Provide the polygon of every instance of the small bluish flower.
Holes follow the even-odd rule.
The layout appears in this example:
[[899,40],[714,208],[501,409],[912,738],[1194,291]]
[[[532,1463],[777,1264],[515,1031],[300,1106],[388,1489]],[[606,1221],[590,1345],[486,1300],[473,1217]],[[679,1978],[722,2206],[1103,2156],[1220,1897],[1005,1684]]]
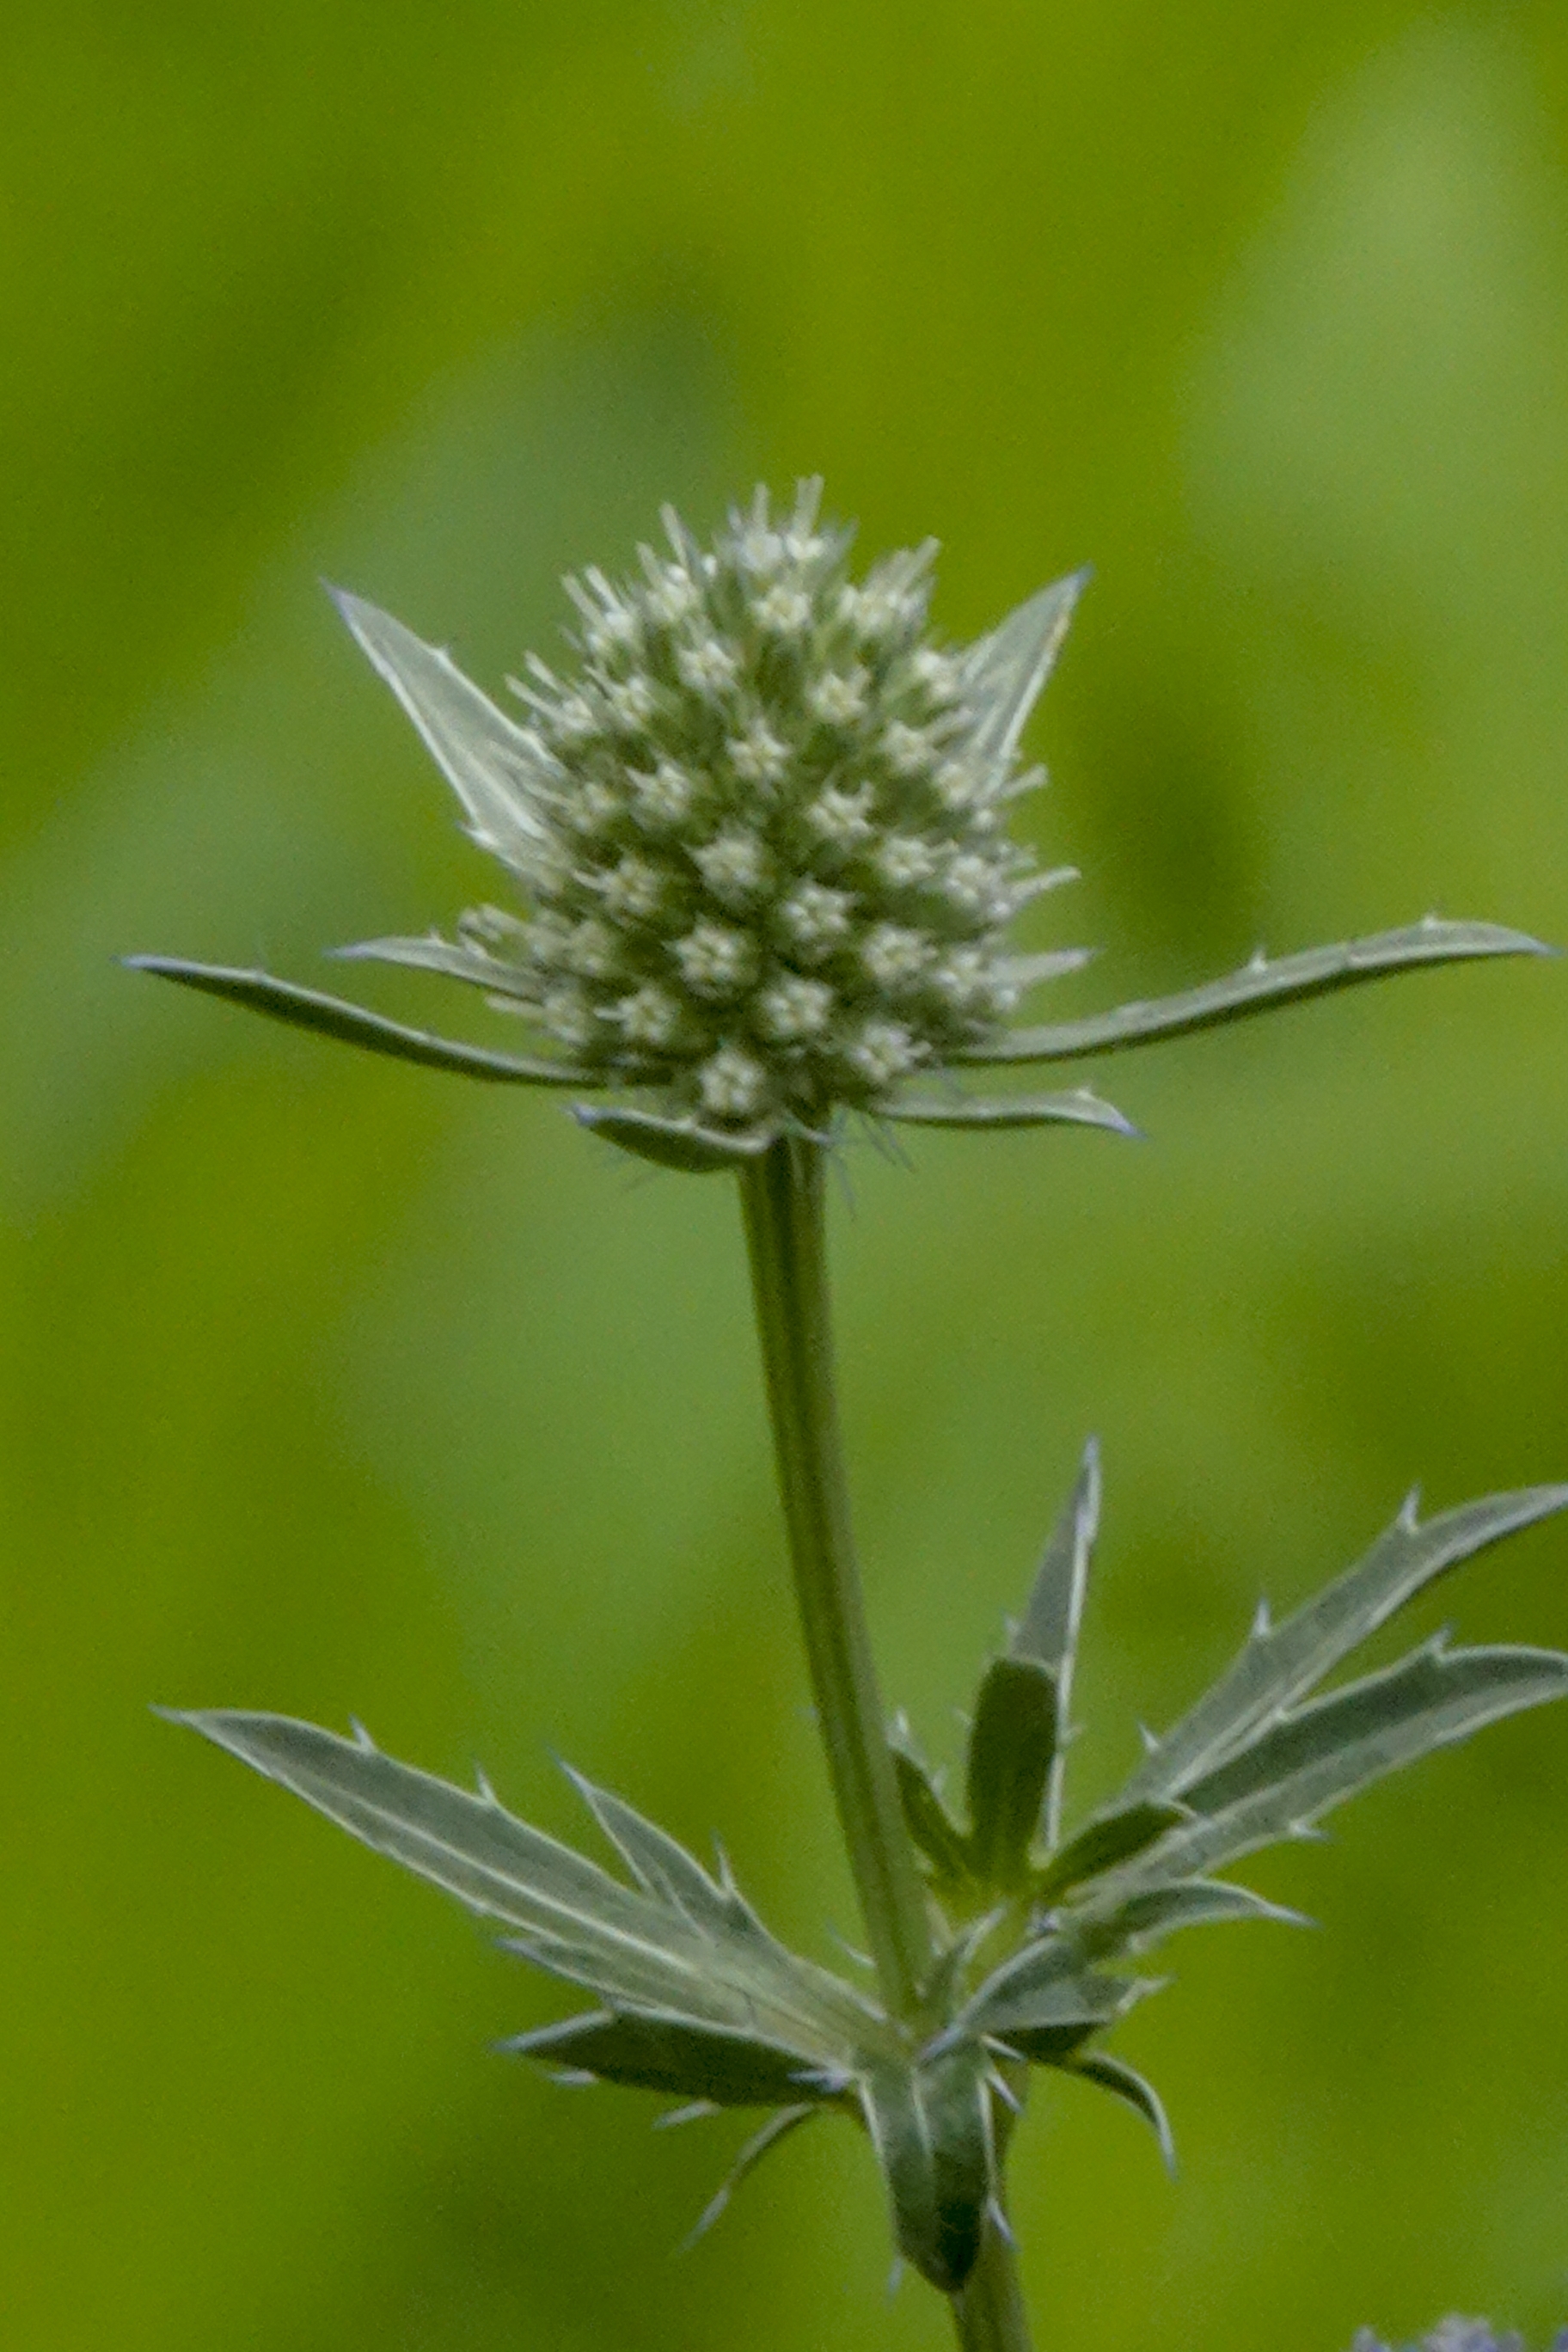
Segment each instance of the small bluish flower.
[[[1417,2345],[1405,2347],[1403,2352],[1525,2352],[1523,2339],[1515,2332],[1496,2336],[1488,2321],[1450,2315]],[[1389,2352],[1389,2347],[1369,2329],[1359,2330],[1351,2352]],[[1568,2327],[1555,2335],[1547,2352],[1568,2352]]]

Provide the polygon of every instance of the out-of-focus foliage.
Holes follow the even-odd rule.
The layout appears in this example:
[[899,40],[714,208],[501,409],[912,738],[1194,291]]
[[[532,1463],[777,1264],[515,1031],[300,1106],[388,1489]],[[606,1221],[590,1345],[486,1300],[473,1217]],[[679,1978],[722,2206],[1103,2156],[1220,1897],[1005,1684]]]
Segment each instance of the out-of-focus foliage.
[[[7,1931],[0,1943],[6,2120],[0,2307],[27,2352],[461,2352],[938,2346],[936,2298],[881,2300],[880,2192],[850,2135],[792,2145],[699,2253],[668,2262],[744,2125],[647,2140],[638,2096],[559,2091],[489,2046],[549,2013],[549,1996],[446,1906],[155,1723],[146,1701],[366,1715],[397,1752],[461,1779],[476,1752],[529,1819],[567,1824],[557,1748],[699,1843],[719,1829],[770,1923],[808,1952],[855,1926],[802,1699],[729,1188],[636,1174],[552,1107],[351,1056],[120,973],[116,951],[156,948],[318,978],[321,944],[425,925],[487,887],[435,777],[314,585],[324,573],[391,607],[495,686],[531,642],[550,654],[566,565],[622,562],[666,496],[706,525],[730,494],[819,469],[867,551],[942,536],[937,622],[965,638],[1084,559],[1099,570],[1034,741],[1058,780],[1026,819],[1045,856],[1087,869],[1067,934],[1109,949],[1052,1014],[1438,908],[1568,935],[1568,34],[1559,7],[1001,5],[64,5],[10,25],[0,89],[5,932],[0,1258]],[[889,1694],[931,1727],[972,1682],[1091,1428],[1110,1472],[1088,1717],[1163,1722],[1231,1650],[1260,1581],[1282,1610],[1384,1522],[1414,1475],[1430,1505],[1563,1475],[1568,1443],[1568,1064],[1562,971],[1515,966],[1420,978],[1117,1071],[1145,1147],[1058,1133],[911,1139],[912,1172],[858,1155],[837,1233],[847,1397],[868,1579]],[[1028,2286],[1049,2343],[1307,2352],[1479,2306],[1544,2336],[1568,2269],[1568,1748],[1551,1710],[1369,1799],[1336,1834],[1259,1874],[1325,1933],[1182,1955],[1183,1999],[1139,2013],[1118,2043],[1167,2094],[1184,2165],[1173,2189],[1134,2118],[1068,2084],[1033,2103],[1014,2168]],[[1490,1640],[1568,1641],[1568,1552],[1547,1528],[1471,1572],[1459,1623]],[[1074,1773],[1108,1791],[1132,1759],[1089,1737]],[[377,1000],[416,1018],[416,980]]]

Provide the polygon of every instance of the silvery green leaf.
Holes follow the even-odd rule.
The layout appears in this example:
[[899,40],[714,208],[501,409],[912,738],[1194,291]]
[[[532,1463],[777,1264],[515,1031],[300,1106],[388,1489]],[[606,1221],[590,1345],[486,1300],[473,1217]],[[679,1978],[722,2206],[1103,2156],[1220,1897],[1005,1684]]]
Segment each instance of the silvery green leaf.
[[129,968],[152,973],[245,1005],[288,1024],[401,1060],[489,1081],[572,1087],[602,1085],[602,1075],[548,1059],[515,1056],[447,1040],[398,1024],[361,1007],[259,971],[204,965],[173,958],[142,955],[123,959]]
[[1058,1837],[1063,1763],[1073,1675],[1085,1593],[1098,1526],[1100,1492],[1099,1453],[1095,1439],[1087,1441],[1074,1488],[1047,1543],[1022,1619],[1010,1646],[1014,1656],[1036,1659],[1052,1675],[1056,1687],[1060,1738],[1047,1782],[1042,1825],[1047,1843],[1054,1845]]
[[716,1881],[679,1842],[611,1792],[600,1789],[569,1766],[565,1773],[593,1813],[597,1823],[646,1893],[685,1915],[702,1932],[765,1936],[759,1920],[737,1890]]
[[1019,1887],[1028,1873],[1029,1853],[1058,1742],[1058,1704],[1054,1676],[1039,1660],[1008,1655],[993,1661],[982,1680],[971,1725],[967,1756],[970,1868],[978,1884],[1005,1892]]
[[1223,1881],[1195,1878],[1160,1884],[1120,1895],[1116,1902],[1085,1921],[1075,1915],[1071,1933],[1096,1959],[1144,1952],[1173,1932],[1196,1926],[1257,1918],[1305,1927],[1305,1915],[1272,1903],[1246,1887]]
[[1184,1877],[1222,1865],[1258,1847],[1291,1836],[1335,1805],[1387,1774],[1512,1713],[1568,1696],[1568,1654],[1525,1648],[1476,1648],[1446,1653],[1433,1643],[1385,1670],[1310,1704],[1275,1722],[1190,1790],[1194,1817],[1168,1833],[1158,1848],[1105,1881],[1105,1900],[1163,1877]]
[[969,1842],[948,1812],[927,1769],[904,1738],[895,1733],[889,1740],[901,1810],[910,1839],[933,1866],[939,1881],[955,1885],[967,1879],[969,1869]]
[[1118,1108],[1084,1088],[1044,1097],[1020,1096],[988,1098],[961,1096],[910,1096],[877,1104],[875,1115],[894,1121],[951,1129],[977,1129],[999,1130],[1059,1124],[1094,1128],[1135,1139],[1140,1131]]
[[1061,1024],[999,1032],[983,1044],[958,1049],[949,1057],[956,1063],[997,1064],[1064,1060],[1120,1050],[1156,1038],[1173,1037],[1398,971],[1437,963],[1511,955],[1542,955],[1552,950],[1528,936],[1495,924],[1426,918],[1417,924],[1331,946],[1324,946],[1270,961],[1260,952],[1241,970],[1202,986],[1152,1002],[1129,1003],[1110,1012]]
[[708,2232],[724,2213],[736,2190],[773,2148],[817,2112],[810,2105],[795,2105],[771,2117],[742,2147],[722,2185],[697,2221],[685,2243],[688,2249]]
[[881,2013],[841,1979],[791,1952],[770,1935],[754,1910],[728,1878],[717,1880],[675,1839],[623,1801],[567,1767],[567,1775],[647,1895],[685,1918],[700,1935],[754,1958],[761,1972],[773,1971],[813,1994],[824,2013],[835,2015],[845,2041],[881,2029]]
[[901,2252],[931,2283],[949,2295],[962,2288],[977,2258],[994,2184],[995,2166],[988,2082],[991,2062],[988,2053],[975,2042],[965,2042],[914,2062],[879,2063],[868,2068],[859,2086],[865,2117],[889,2195],[896,2240]]
[[394,617],[344,591],[331,592],[354,637],[408,715],[464,808],[472,837],[526,877],[552,839],[546,814],[553,779],[550,758],[537,739],[501,711],[458,669],[445,652],[423,642]]
[[1066,2071],[1096,2084],[1128,2103],[1150,2125],[1155,2134],[1166,2169],[1173,2178],[1176,2168],[1175,2147],[1166,2112],[1153,2085],[1123,2061],[1101,2053],[1077,2054],[1067,2063]]
[[1088,1964],[1083,1947],[1075,1937],[1049,1934],[1025,1945],[984,1982],[937,2042],[938,2049],[981,2038],[1004,2042],[1025,2055],[1037,2054],[1031,2045],[1066,2050],[1118,2018],[1141,1995],[1141,1987],[1104,1974]]
[[361,1840],[516,1931],[513,1946],[537,1964],[594,1991],[612,2010],[634,2009],[742,2035],[795,2053],[801,2067],[840,2075],[853,2064],[857,2049],[891,2034],[878,2012],[840,1979],[795,1958],[769,1937],[742,1905],[740,1917],[724,1909],[716,1888],[711,1915],[700,1925],[687,1911],[626,1886],[584,1857],[510,1815],[487,1788],[476,1795],[384,1756],[365,1736],[352,1743],[308,1724],[273,1715],[217,1711],[174,1717],[304,1799]]
[[434,933],[419,937],[388,937],[355,943],[332,950],[337,960],[378,961],[437,973],[526,1003],[531,1003],[531,983],[517,968],[465,941],[450,941]]
[[772,1129],[738,1133],[708,1129],[689,1120],[666,1118],[630,1108],[574,1105],[574,1116],[581,1126],[628,1152],[661,1167],[698,1173],[737,1170],[767,1150],[776,1138]]
[[694,2025],[689,2020],[636,2011],[598,2011],[556,2022],[510,2039],[501,2047],[540,2063],[591,2075],[606,2082],[647,2089],[716,2106],[778,2106],[826,2102],[829,2092],[803,2079],[799,2053],[748,2035]]
[[1262,1612],[1229,1671],[1153,1748],[1114,1801],[1118,1809],[1135,1800],[1184,1797],[1194,1784],[1314,1686],[1399,1609],[1448,1570],[1497,1541],[1568,1506],[1568,1485],[1524,1489],[1479,1500],[1419,1523],[1413,1498],[1365,1557],[1276,1627]]
[[1189,1816],[1187,1804],[1141,1801],[1121,1811],[1096,1818],[1060,1849],[1036,1879],[1032,1892],[1036,1903],[1043,1906],[1057,1903],[1070,1890],[1131,1859],[1163,1836],[1166,1831]]
[[1043,589],[1013,612],[994,631],[974,644],[963,658],[963,680],[968,698],[982,713],[971,740],[977,754],[1001,766],[1012,758],[1034,705],[1050,674],[1079,595],[1089,576],[1087,567]]

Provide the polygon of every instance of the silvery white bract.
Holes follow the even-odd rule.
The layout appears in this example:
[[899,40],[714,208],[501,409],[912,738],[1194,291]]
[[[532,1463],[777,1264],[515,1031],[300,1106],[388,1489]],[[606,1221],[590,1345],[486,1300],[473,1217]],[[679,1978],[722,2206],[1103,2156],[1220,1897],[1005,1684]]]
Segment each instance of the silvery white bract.
[[[1363,1559],[1277,1627],[1262,1611],[1230,1669],[1146,1754],[1121,1790],[1064,1834],[1062,1764],[1083,1603],[1099,1511],[1099,1466],[1091,1445],[1006,1652],[985,1670],[970,1720],[963,1809],[950,1808],[901,1723],[893,1733],[904,1815],[925,1874],[936,1957],[914,2027],[891,2020],[868,1993],[781,1946],[721,1870],[717,1877],[616,1797],[575,1781],[628,1875],[623,1879],[507,1813],[486,1784],[469,1793],[385,1757],[362,1734],[351,1740],[276,1715],[193,1713],[181,1718],[400,1863],[506,1926],[513,1950],[591,1995],[592,2009],[523,2035],[511,2046],[570,2075],[648,2088],[676,2098],[680,2117],[733,2105],[772,2111],[740,2158],[736,2178],[799,2124],[833,2110],[864,2126],[884,2178],[899,2249],[944,2293],[961,2289],[977,2258],[988,2218],[1003,2228],[1003,2161],[1030,2066],[1064,2069],[1121,2097],[1151,2124],[1169,2158],[1171,2136],[1157,2093],[1124,2062],[1089,2046],[1152,1986],[1128,1965],[1178,1928],[1225,1920],[1296,1917],[1215,1873],[1263,1844],[1300,1835],[1328,1810],[1389,1772],[1507,1715],[1568,1694],[1568,1656],[1531,1648],[1421,1646],[1396,1664],[1321,1693],[1322,1682],[1399,1609],[1467,1557],[1567,1506],[1568,1486],[1540,1487],[1483,1500],[1422,1523],[1410,1505]],[[1433,2352],[1486,2352],[1492,2339],[1438,2337]]]
[[579,616],[569,675],[529,656],[510,714],[396,619],[348,593],[337,599],[353,635],[400,702],[458,799],[469,835],[506,869],[510,901],[471,909],[454,933],[378,939],[342,951],[456,980],[531,1030],[540,1050],[521,1054],[436,1037],[264,973],[140,957],[144,968],[376,1051],[491,1080],[605,1091],[578,1117],[629,1150],[688,1170],[731,1167],[783,1134],[824,1135],[841,1111],[955,1127],[1064,1123],[1130,1131],[1122,1115],[1086,1090],[976,1100],[952,1082],[974,1066],[1068,1060],[1175,1034],[1404,967],[1534,950],[1535,943],[1494,925],[1436,921],[1246,969],[1171,1000],[1042,1028],[1007,1025],[1027,992],[1089,960],[1078,947],[1020,952],[1012,926],[1029,902],[1073,877],[1069,866],[1043,871],[1006,826],[1010,803],[1044,779],[1019,762],[1021,734],[1064,639],[1084,574],[1047,586],[973,646],[946,647],[927,626],[934,543],[884,558],[858,583],[848,575],[849,532],[820,523],[815,481],[776,518],[764,490],[704,548],[668,509],[666,550],[642,549],[640,572],[615,583],[595,569],[567,585]]

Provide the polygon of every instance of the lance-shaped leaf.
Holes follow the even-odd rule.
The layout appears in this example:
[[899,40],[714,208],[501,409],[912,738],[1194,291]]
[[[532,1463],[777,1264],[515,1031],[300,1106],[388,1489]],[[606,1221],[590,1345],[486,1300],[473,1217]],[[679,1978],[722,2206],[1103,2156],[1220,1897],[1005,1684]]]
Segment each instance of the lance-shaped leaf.
[[996,2179],[989,2084],[991,2057],[978,2042],[965,2042],[910,2063],[886,2063],[870,2065],[859,2085],[864,2115],[889,2195],[895,2236],[901,2252],[941,2291],[952,2295],[963,2286],[978,2255]]
[[1130,1003],[1103,1013],[1061,1024],[1001,1031],[982,1044],[958,1049],[949,1057],[955,1062],[987,1065],[1064,1060],[1121,1050],[1155,1039],[1173,1037],[1396,972],[1441,963],[1511,955],[1552,953],[1541,941],[1499,925],[1428,918],[1415,925],[1269,961],[1260,952],[1240,970],[1202,986],[1159,1000]]
[[1089,1916],[1071,1914],[1070,1934],[1083,1950],[1096,1961],[1145,1952],[1172,1933],[1195,1926],[1254,1919],[1300,1926],[1310,1925],[1303,1914],[1270,1902],[1248,1888],[1223,1881],[1196,1878],[1168,1882],[1123,1893]]
[[595,1992],[613,2011],[634,2010],[754,2039],[827,2079],[844,2076],[862,2046],[889,2041],[890,2029],[848,1984],[784,1950],[733,1893],[710,1882],[700,1906],[690,1890],[705,1874],[687,1856],[688,1892],[679,1905],[621,1883],[591,1861],[506,1812],[488,1789],[476,1795],[384,1756],[367,1738],[349,1742],[318,1727],[279,1716],[225,1711],[175,1717],[297,1794],[353,1834],[515,1931],[514,1947],[538,1964]]
[[1312,1688],[1399,1609],[1454,1566],[1511,1534],[1568,1507],[1568,1485],[1524,1489],[1479,1500],[1419,1523],[1413,1499],[1365,1557],[1276,1627],[1261,1611],[1247,1643],[1226,1675],[1151,1750],[1115,1801],[1118,1811],[1132,1801],[1187,1797],[1196,1782]]
[[842,2095],[802,2066],[799,2054],[747,2034],[696,2026],[685,2019],[629,2011],[618,2012],[601,2010],[564,2020],[509,2039],[501,2047],[545,2064],[611,2083],[734,2107],[826,2104]]
[[775,1139],[775,1130],[768,1129],[740,1132],[709,1129],[690,1120],[667,1118],[630,1108],[574,1105],[572,1113],[581,1126],[626,1151],[659,1166],[687,1172],[733,1171],[767,1150]]
[[1093,1128],[1136,1139],[1141,1132],[1116,1107],[1082,1089],[1043,1097],[1018,1096],[990,1098],[960,1096],[911,1096],[877,1104],[876,1115],[892,1121],[951,1129],[979,1129],[1003,1130],[1058,1124]]
[[1105,1901],[1163,1877],[1186,1877],[1221,1865],[1258,1847],[1292,1836],[1324,1812],[1387,1774],[1509,1715],[1568,1695],[1568,1654],[1534,1649],[1494,1647],[1448,1651],[1431,1643],[1385,1671],[1357,1681],[1278,1720],[1189,1791],[1194,1817],[1171,1832],[1158,1847],[1103,1882]]
[[1147,1849],[1189,1813],[1185,1804],[1143,1801],[1094,1820],[1059,1850],[1033,1883],[1034,1902],[1042,1906],[1057,1903],[1070,1890],[1113,1869]]
[[1086,1444],[1076,1485],[1047,1543],[1022,1620],[1012,1639],[1013,1656],[1036,1661],[1052,1676],[1057,1700],[1058,1746],[1047,1778],[1041,1822],[1047,1844],[1055,1844],[1058,1832],[1064,1746],[1084,1600],[1099,1521],[1100,1482],[1098,1444],[1092,1437]]
[[1027,1875],[1030,1848],[1037,1825],[1047,1779],[1057,1751],[1058,1718],[1055,1677],[1044,1664],[1033,1658],[1008,1656],[993,1661],[981,1683],[971,1727],[967,1757],[967,1797],[970,1820],[969,1857],[973,1875],[981,1885],[1006,1893],[1020,1886]]
[[397,698],[463,805],[472,837],[527,878],[536,871],[541,854],[552,855],[552,835],[546,811],[560,776],[540,739],[502,712],[455,666],[444,651],[427,645],[391,615],[346,592],[332,590],[333,598],[357,642]]
[[1164,2106],[1153,2086],[1142,2075],[1119,2059],[1101,2053],[1075,2054],[1067,2063],[1064,2070],[1094,2084],[1123,2100],[1148,2123],[1154,2133],[1168,2172],[1173,2177],[1176,2168],[1174,2142]]
[[580,1087],[604,1085],[605,1075],[548,1059],[516,1056],[447,1040],[407,1026],[346,1002],[257,971],[210,966],[168,957],[139,955],[122,959],[127,966],[235,1002],[287,1024],[400,1060],[489,1081]]
[[1089,576],[1087,567],[1047,587],[1020,606],[993,632],[972,646],[962,661],[967,698],[984,713],[971,740],[976,755],[1000,767],[1012,759],[1034,704],[1051,673],[1079,597]]

